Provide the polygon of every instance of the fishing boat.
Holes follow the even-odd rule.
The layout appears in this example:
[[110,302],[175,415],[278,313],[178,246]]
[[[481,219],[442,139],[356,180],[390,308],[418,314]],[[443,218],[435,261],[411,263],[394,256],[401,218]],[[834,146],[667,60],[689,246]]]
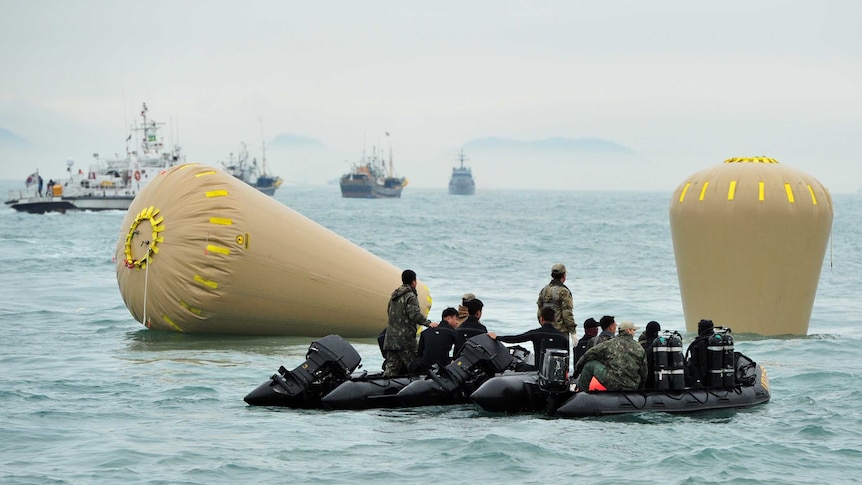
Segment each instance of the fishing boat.
[[102,158],[95,152],[92,162],[87,169],[76,169],[74,160],[67,160],[65,177],[45,182],[38,170],[28,178],[24,189],[10,190],[6,205],[18,211],[36,213],[78,211],[127,210],[134,198],[147,183],[161,172],[183,160],[179,146],[175,146],[168,151],[164,151],[164,143],[158,132],[163,124],[147,118],[148,107],[144,102],[140,115],[140,125],[134,124],[126,140],[127,144],[136,136],[137,151],[127,148],[125,157],[116,155],[112,158]]
[[388,161],[384,159],[381,153],[373,146],[371,155],[366,157],[364,153],[362,159],[358,162],[353,164],[350,171],[341,177],[340,182],[342,197],[349,198],[399,198],[404,187],[409,183],[405,177],[396,177],[394,170],[392,150],[390,145]]
[[471,168],[463,166],[466,159],[462,148],[459,155],[460,167],[453,167],[449,183],[449,195],[474,195],[475,191],[475,182],[473,178]]
[[262,165],[259,167],[256,159],[249,160],[249,153],[246,145],[243,141],[240,145],[240,150],[236,157],[231,153],[227,163],[220,162],[225,171],[230,174],[267,195],[273,196],[278,188],[282,185],[283,181],[279,176],[269,174],[266,167],[265,146],[263,146]]

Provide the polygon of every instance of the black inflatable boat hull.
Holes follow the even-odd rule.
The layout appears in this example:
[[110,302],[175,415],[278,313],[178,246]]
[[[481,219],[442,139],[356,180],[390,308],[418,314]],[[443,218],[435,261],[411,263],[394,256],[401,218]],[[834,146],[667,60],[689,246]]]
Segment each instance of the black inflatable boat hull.
[[543,411],[550,415],[565,417],[579,417],[612,415],[642,412],[662,412],[679,413],[750,407],[767,402],[770,398],[768,379],[765,369],[744,356],[740,356],[738,367],[745,372],[749,385],[738,385],[729,389],[688,388],[676,391],[616,391],[548,393],[540,390],[536,372],[506,375],[489,379],[470,396],[471,400],[486,411],[509,413]]

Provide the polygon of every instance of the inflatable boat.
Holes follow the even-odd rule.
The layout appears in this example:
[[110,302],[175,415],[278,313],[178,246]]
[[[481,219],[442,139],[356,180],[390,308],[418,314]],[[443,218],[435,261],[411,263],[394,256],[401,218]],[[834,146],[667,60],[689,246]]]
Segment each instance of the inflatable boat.
[[485,381],[510,369],[522,361],[525,351],[520,347],[510,348],[484,334],[468,339],[458,357],[444,369],[434,368],[425,375],[385,377],[381,373],[355,372],[361,361],[359,353],[339,335],[330,335],[313,342],[310,346],[305,361],[290,372],[282,366],[272,377],[245,396],[244,401],[253,406],[278,406],[296,408],[359,409],[456,404],[469,402],[469,396]]
[[711,387],[687,387],[679,389],[627,391],[573,391],[567,379],[555,382],[551,374],[543,371],[497,376],[489,379],[470,396],[471,400],[486,411],[511,413],[524,412],[543,412],[550,416],[571,417],[600,416],[652,411],[678,413],[748,407],[764,403],[770,400],[768,377],[765,369],[743,354],[734,352],[735,368],[732,385]]

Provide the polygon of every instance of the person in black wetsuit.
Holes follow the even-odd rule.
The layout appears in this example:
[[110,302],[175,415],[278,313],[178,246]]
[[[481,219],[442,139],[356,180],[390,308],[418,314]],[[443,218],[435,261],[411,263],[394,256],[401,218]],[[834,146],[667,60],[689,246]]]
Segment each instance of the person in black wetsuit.
[[482,301],[476,298],[465,303],[468,310],[468,317],[459,327],[456,331],[456,352],[454,356],[458,355],[467,339],[476,335],[487,333],[487,328],[480,321],[484,305]]
[[452,351],[456,341],[455,330],[459,327],[458,316],[458,311],[451,306],[442,311],[441,322],[437,327],[425,329],[420,335],[417,358],[412,362],[409,369],[411,374],[426,374],[435,363],[439,368],[443,368],[452,362]]
[[708,355],[707,350],[709,338],[714,334],[714,323],[710,320],[702,319],[698,324],[698,335],[690,344],[686,352],[686,385],[697,387],[703,386],[708,366]]
[[540,315],[540,320],[541,326],[518,335],[508,336],[498,336],[493,332],[489,332],[489,336],[500,342],[507,343],[515,343],[532,342],[534,351],[534,365],[525,364],[517,366],[516,370],[528,371],[537,370],[541,365],[545,350],[550,348],[559,349],[565,349],[568,353],[568,335],[557,329],[555,325],[555,311],[553,307],[546,306],[542,308]]
[[655,321],[650,321],[647,325],[645,330],[638,338],[638,343],[644,348],[647,360],[648,368],[648,373],[645,388],[650,389],[656,387],[655,366],[655,358],[653,354],[653,344],[658,337],[661,328],[659,323]]
[[592,339],[598,335],[599,323],[594,318],[590,317],[584,323],[584,334],[574,347],[572,360],[575,362],[584,354],[589,347]]

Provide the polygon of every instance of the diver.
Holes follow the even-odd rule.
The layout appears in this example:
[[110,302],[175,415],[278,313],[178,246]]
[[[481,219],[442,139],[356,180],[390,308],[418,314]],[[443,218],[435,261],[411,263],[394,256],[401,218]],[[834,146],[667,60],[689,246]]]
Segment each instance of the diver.
[[484,305],[482,301],[477,298],[475,298],[466,302],[466,306],[468,311],[468,317],[458,328],[455,332],[456,334],[455,357],[459,354],[467,339],[476,335],[487,333],[487,328],[480,321]]
[[531,371],[538,370],[543,360],[546,348],[565,349],[568,353],[568,335],[557,329],[554,323],[555,312],[552,307],[547,306],[541,309],[540,318],[541,327],[530,330],[518,335],[508,336],[499,336],[492,332],[487,333],[490,337],[504,343],[521,343],[529,341],[532,342],[534,351],[534,365],[523,363],[518,365],[515,370],[522,371]]
[[455,331],[460,325],[458,318],[458,311],[451,306],[442,311],[440,324],[436,327],[424,330],[420,335],[417,358],[410,365],[409,370],[411,374],[426,374],[435,364],[442,369],[452,362],[452,351],[456,341]]
[[584,321],[584,334],[576,344],[573,349],[573,361],[576,362],[586,351],[589,348],[591,340],[598,335],[599,323],[593,318],[591,317]]
[[715,334],[713,320],[702,319],[698,324],[698,335],[690,344],[686,352],[686,385],[692,387],[703,387],[709,367],[708,362],[708,342],[710,337]]

